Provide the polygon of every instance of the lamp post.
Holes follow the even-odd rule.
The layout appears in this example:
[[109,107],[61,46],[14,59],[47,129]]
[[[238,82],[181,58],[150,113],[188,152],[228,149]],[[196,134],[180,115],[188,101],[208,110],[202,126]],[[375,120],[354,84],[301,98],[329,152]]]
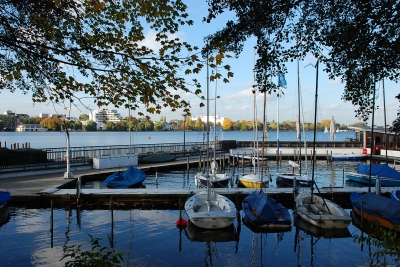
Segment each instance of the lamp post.
[[185,157],[185,149],[186,151],[185,146],[185,127],[186,129],[185,125],[186,119],[187,114],[185,112],[183,115],[182,113],[183,119],[183,124],[184,138],[184,144],[183,151]]

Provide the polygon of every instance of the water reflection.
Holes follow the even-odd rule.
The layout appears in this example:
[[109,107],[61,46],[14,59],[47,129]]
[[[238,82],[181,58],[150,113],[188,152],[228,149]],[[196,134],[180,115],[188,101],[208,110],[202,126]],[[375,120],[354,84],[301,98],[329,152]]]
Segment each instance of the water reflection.
[[[71,206],[60,209],[37,209],[9,208],[10,216],[0,228],[0,245],[3,255],[7,255],[1,264],[12,266],[60,266],[64,263],[59,261],[63,255],[63,247],[82,245],[82,249],[90,251],[89,234],[101,239],[101,243],[113,251],[125,253],[123,266],[175,266],[179,265],[206,266],[361,266],[392,264],[399,267],[399,252],[389,247],[390,239],[378,244],[377,234],[367,232],[356,227],[356,221],[345,231],[329,231],[316,228],[294,218],[291,231],[278,233],[252,231],[240,217],[231,227],[218,232],[202,229],[189,224],[186,230],[178,230],[175,223],[179,216],[179,210],[147,210],[129,209],[121,210],[116,205],[113,209],[99,210],[77,209]],[[48,231],[53,216],[53,232]]]

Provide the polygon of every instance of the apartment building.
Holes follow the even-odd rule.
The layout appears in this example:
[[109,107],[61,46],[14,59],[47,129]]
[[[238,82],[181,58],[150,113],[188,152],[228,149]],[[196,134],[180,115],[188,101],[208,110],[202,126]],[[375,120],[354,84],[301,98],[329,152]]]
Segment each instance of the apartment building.
[[113,122],[115,123],[120,121],[123,120],[122,116],[119,114],[117,110],[101,109],[97,110],[92,110],[89,114],[89,120],[95,121],[97,125],[97,129],[101,129],[105,128],[104,122]]

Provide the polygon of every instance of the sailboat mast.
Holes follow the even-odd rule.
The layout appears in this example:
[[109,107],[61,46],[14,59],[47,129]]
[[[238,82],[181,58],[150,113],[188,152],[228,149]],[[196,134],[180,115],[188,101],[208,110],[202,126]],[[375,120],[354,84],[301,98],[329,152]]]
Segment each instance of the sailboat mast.
[[312,175],[311,194],[311,202],[313,198],[313,193],[315,177],[314,176],[315,170],[315,166],[316,140],[316,135],[317,115],[317,108],[318,88],[318,74],[319,60],[317,60],[316,67],[316,83],[315,96],[314,123],[314,127],[313,146],[313,151],[312,158],[313,156],[312,163]]
[[387,148],[388,144],[387,131],[386,112],[385,95],[385,91],[384,80],[382,80],[382,87],[383,95],[384,117],[384,122],[385,140],[385,163],[389,162],[388,161],[388,157]]
[[[214,104],[214,142],[213,157],[213,161],[216,161],[216,107],[217,91],[217,79],[215,79],[215,87]],[[215,169],[214,171],[216,171]]]
[[206,121],[207,127],[207,135],[206,139],[207,143],[207,147],[206,158],[207,156],[206,163],[206,168],[207,186],[207,202],[209,201],[210,197],[210,189],[209,172],[210,168],[209,159],[209,137],[210,133],[209,126],[209,66],[208,59],[209,61],[208,54],[207,52],[207,81],[206,85],[207,93],[207,117]]
[[298,133],[298,138],[299,156],[299,173],[301,176],[301,160],[302,162],[301,153],[301,131],[300,126],[301,128],[301,117],[300,119],[301,110],[300,93],[301,93],[300,88],[300,84],[299,65],[299,61],[297,58],[297,67],[298,85],[298,122],[298,126],[299,128],[297,129]]

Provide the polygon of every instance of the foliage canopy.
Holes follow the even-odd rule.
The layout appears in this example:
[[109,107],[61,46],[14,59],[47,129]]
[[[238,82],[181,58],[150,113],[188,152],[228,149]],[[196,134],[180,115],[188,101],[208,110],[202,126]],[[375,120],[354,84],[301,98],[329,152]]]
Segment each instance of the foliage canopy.
[[298,0],[294,1],[280,0],[228,0],[224,1],[214,0],[207,0],[209,7],[209,15],[203,20],[209,22],[226,11],[234,12],[237,17],[226,22],[226,26],[206,39],[213,45],[223,43],[227,51],[233,51],[236,56],[240,54],[247,39],[252,36],[257,37],[256,49],[258,56],[255,68],[257,87],[262,91],[273,92],[278,90],[277,85],[272,82],[271,78],[286,72],[286,63],[297,59],[301,60],[310,53],[326,66],[324,70],[332,80],[338,76],[345,85],[345,89],[341,99],[345,101],[351,101],[353,105],[358,107],[356,116],[366,121],[374,106],[373,99],[376,82],[387,79],[397,82],[400,76],[400,2],[393,0],[361,1],[341,0],[337,1],[323,0]]
[[160,113],[163,107],[170,107],[173,111],[182,107],[185,112],[189,111],[190,104],[179,96],[180,91],[200,94],[200,84],[193,79],[194,89],[189,88],[184,74],[198,73],[203,66],[203,62],[196,52],[197,48],[179,39],[176,34],[181,26],[194,23],[188,18],[185,4],[180,0],[158,0],[154,1],[138,0],[115,1],[111,0],[23,0],[3,2],[0,6],[0,76],[0,90],[21,90],[25,93],[32,92],[33,102],[45,102],[62,103],[67,100],[76,105],[84,98],[93,98],[98,107],[111,104],[113,106],[137,109],[141,103],[146,107],[146,112],[151,114]]

